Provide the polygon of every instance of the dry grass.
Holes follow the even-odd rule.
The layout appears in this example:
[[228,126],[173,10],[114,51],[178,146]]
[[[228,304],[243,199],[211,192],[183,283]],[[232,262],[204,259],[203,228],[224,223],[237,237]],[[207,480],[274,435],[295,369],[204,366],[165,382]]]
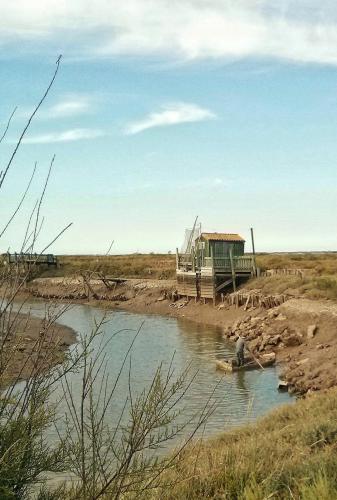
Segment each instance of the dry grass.
[[244,286],[245,289],[259,289],[265,294],[280,294],[285,293],[296,297],[299,296],[314,299],[324,299],[337,300],[337,276],[329,276],[313,277],[307,276],[302,279],[296,276],[289,276],[277,275],[275,276],[258,278],[250,280]]
[[270,498],[312,500],[331,500],[337,498],[337,390],[331,390],[327,393],[316,395],[292,405],[285,406],[275,411],[255,424],[238,429],[224,434],[217,439],[207,441],[199,446],[185,452],[180,463],[170,474],[169,479],[172,484],[172,488],[157,492],[152,497],[165,500],[174,499],[196,500],[202,498],[256,500]]
[[270,269],[299,269],[304,271],[303,278],[291,275],[277,275],[250,280],[244,287],[248,289],[260,289],[263,293],[267,294],[288,293],[295,296],[302,296],[313,299],[326,299],[337,300],[337,254],[336,252],[314,254],[310,253],[292,254],[259,254],[257,257],[257,265],[263,271]]
[[327,252],[325,253],[309,253],[261,254],[257,254],[257,264],[262,270],[271,269],[282,269],[286,268],[291,269],[301,269],[308,270],[317,275],[337,275],[337,252]]
[[[175,273],[175,256],[167,254],[135,254],[125,255],[97,256],[92,255],[58,256],[61,267],[58,271],[64,275],[75,273],[80,270],[97,268],[104,272],[118,276],[129,277],[160,277],[163,273],[167,278],[174,277]],[[337,275],[337,253],[330,252],[318,254],[307,253],[299,254],[294,253],[284,254],[258,254],[257,259],[257,264],[262,270],[287,268],[308,270],[316,276]]]
[[58,257],[60,267],[57,269],[50,269],[44,272],[41,276],[65,276],[76,275],[83,271],[94,270],[102,273],[108,276],[131,278],[148,278],[167,279],[175,277],[175,256],[167,254],[132,254],[128,255],[112,255],[107,256],[81,255],[71,256],[63,255]]

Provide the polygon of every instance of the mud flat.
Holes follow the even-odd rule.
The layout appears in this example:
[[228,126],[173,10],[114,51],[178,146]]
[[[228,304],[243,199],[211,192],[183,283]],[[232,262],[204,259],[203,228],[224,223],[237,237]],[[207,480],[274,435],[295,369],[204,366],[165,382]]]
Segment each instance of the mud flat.
[[72,328],[56,323],[46,330],[43,319],[33,317],[28,314],[21,313],[15,315],[15,328],[13,328],[13,333],[9,334],[4,342],[3,355],[4,360],[8,355],[10,359],[1,379],[1,386],[4,387],[9,385],[29,378],[37,367],[40,373],[47,371],[64,360],[65,354],[70,345],[76,342],[76,333]]
[[290,296],[282,305],[268,309],[255,307],[247,308],[221,304],[216,307],[209,303],[205,304],[185,299],[176,300],[174,280],[128,280],[109,289],[100,281],[91,281],[89,290],[80,278],[45,278],[33,281],[27,290],[30,295],[50,299],[59,299],[79,302],[109,308],[127,310],[131,312],[157,314],[183,318],[203,324],[222,327],[225,338],[235,341],[239,333],[247,337],[249,348],[256,354],[260,354],[275,352],[277,363],[282,366],[282,377],[284,384],[290,391],[302,394],[327,389],[337,385],[337,304],[331,301],[323,300],[319,301]]

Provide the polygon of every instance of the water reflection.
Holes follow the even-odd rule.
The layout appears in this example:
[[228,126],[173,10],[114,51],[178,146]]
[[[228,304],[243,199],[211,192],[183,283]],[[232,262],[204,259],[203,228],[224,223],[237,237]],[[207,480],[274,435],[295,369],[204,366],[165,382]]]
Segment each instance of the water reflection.
[[[173,365],[178,374],[190,363],[192,373],[197,372],[196,380],[184,398],[182,418],[187,419],[199,411],[214,391],[212,399],[217,403],[217,407],[207,423],[206,434],[213,434],[254,419],[272,407],[289,401],[288,393],[277,393],[277,373],[275,368],[245,372],[241,371],[231,374],[224,374],[215,370],[215,359],[233,357],[234,346],[222,338],[222,332],[220,328],[209,327],[184,320],[155,316],[132,314],[125,312],[109,312],[83,305],[75,305],[61,317],[60,322],[73,328],[83,335],[88,335],[96,323],[106,316],[107,322],[104,327],[106,338],[112,337],[119,330],[108,346],[108,370],[112,380],[117,376],[126,352],[134,338],[136,331],[143,325],[131,352],[133,392],[138,393],[149,384],[159,363],[163,362],[164,368],[168,366],[174,356]],[[128,389],[128,375],[126,370],[118,384],[110,416],[111,424],[117,421],[122,410]],[[81,374],[72,374],[70,382],[75,394],[80,392]],[[33,315],[44,315],[44,306],[38,302],[30,304]]]

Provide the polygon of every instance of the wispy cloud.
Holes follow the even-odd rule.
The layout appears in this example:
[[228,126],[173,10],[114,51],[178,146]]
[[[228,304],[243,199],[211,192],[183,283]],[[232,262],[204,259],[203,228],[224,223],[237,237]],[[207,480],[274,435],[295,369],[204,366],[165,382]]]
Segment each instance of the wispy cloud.
[[62,100],[49,108],[45,112],[49,117],[54,118],[68,117],[76,115],[85,113],[89,111],[91,106],[90,99],[86,96],[69,96],[71,97],[66,97]]
[[148,129],[157,127],[168,126],[185,123],[194,122],[198,122],[211,119],[217,116],[209,110],[192,103],[173,103],[163,106],[161,110],[157,112],[151,113],[143,119],[135,122],[129,123],[125,129],[125,133],[128,135],[133,135]]
[[94,139],[102,136],[106,134],[102,130],[96,129],[76,128],[78,129],[71,129],[60,132],[53,132],[45,134],[34,135],[30,137],[25,138],[22,142],[26,144],[42,144],[64,142],[69,142],[83,140]]
[[116,184],[112,187],[113,191],[119,194],[124,195],[134,194],[143,192],[144,193],[155,193],[172,191],[172,193],[185,192],[187,188],[190,192],[195,191],[197,194],[200,190],[204,191],[209,190],[213,192],[222,192],[229,188],[233,184],[233,180],[230,178],[228,179],[210,176],[212,177],[203,177],[195,179],[179,179],[178,181],[170,183],[159,179],[153,179],[136,183],[122,182]]
[[206,178],[192,179],[186,182],[182,182],[179,187],[181,190],[197,188],[196,189],[202,188],[203,189],[218,189],[220,190],[226,188],[231,184],[231,180],[217,177],[212,178],[211,176]]
[[[92,98],[87,95],[70,94],[68,95],[60,96],[59,100],[55,104],[40,110],[38,118],[45,120],[49,119],[68,118],[90,112],[92,109]],[[20,110],[16,115],[19,119],[23,118],[26,119],[30,116],[34,109],[35,108],[25,108]]]
[[60,2],[56,0],[47,0],[48,8],[41,8],[41,0],[18,0],[14,2],[2,2],[0,25],[0,44],[8,53],[8,46],[14,44],[33,47],[34,51],[48,49],[54,53],[55,41],[70,56],[86,57],[132,55],[161,55],[165,58],[190,59],[208,58],[212,59],[252,57],[274,58],[296,62],[320,63],[337,65],[337,12],[335,0],[325,0],[321,2],[314,0],[283,0],[278,2],[267,0],[190,0],[186,1],[176,0],[118,0],[87,2],[76,0],[69,2]]

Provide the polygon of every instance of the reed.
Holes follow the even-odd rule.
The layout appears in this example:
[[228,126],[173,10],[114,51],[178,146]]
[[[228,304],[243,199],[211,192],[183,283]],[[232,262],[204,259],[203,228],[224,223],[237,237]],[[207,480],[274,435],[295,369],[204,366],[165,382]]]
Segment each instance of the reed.
[[206,441],[186,450],[177,466],[168,473],[172,487],[168,490],[154,492],[152,498],[194,500],[202,498],[212,498],[252,500],[271,498],[290,499],[337,499],[337,390],[333,389],[324,394],[312,395],[306,399],[281,407],[256,423],[222,434],[218,438]]

